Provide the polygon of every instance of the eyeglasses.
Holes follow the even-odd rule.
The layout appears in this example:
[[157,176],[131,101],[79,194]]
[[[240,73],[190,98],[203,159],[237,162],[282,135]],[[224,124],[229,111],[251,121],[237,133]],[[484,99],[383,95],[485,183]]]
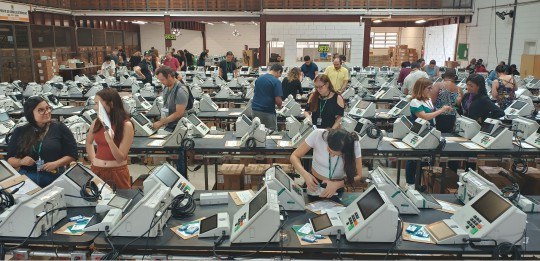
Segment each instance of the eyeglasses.
[[326,85],[328,84],[326,83],[325,83],[321,85],[315,85],[317,89],[321,89],[322,88]]
[[43,115],[52,111],[52,107],[50,106],[45,107],[47,108],[40,108],[38,109],[38,113],[41,115]]
[[429,90],[430,90],[434,87],[431,85],[427,87],[425,88]]

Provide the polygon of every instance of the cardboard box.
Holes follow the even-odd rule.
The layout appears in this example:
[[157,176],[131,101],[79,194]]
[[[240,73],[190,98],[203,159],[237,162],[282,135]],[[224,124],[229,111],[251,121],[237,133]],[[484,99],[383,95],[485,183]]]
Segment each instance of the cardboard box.
[[525,175],[522,176],[524,181],[522,182],[524,183],[522,187],[520,185],[520,188],[521,194],[526,195],[540,195],[540,169],[530,167],[529,166],[528,171]]
[[245,165],[241,164],[222,164],[219,168],[217,175],[216,188],[219,190],[241,190],[243,186],[243,177]]
[[[423,167],[422,170],[423,171],[422,176],[422,185],[425,185],[428,193],[441,194],[441,189],[440,183],[442,172],[442,167],[432,167],[433,172],[430,172],[428,167]],[[457,173],[447,168],[446,171],[445,181],[445,185],[446,189],[442,193],[449,193],[449,190],[453,189],[457,189],[457,185],[458,179]],[[458,173],[464,172],[464,170],[459,170],[458,168]]]
[[259,184],[265,172],[272,165],[268,164],[250,164],[245,167],[244,171],[243,184],[243,189],[252,189],[255,191],[259,190],[258,189]]
[[501,189],[512,184],[512,182],[507,178],[503,176],[499,175],[499,172],[503,172],[515,179],[521,189],[524,185],[524,180],[522,176],[518,176],[508,172],[506,169],[499,167],[483,166],[479,166],[478,169],[478,173],[485,178],[493,183],[499,188]]
[[281,167],[284,171],[284,172],[289,174],[290,173],[295,173],[295,172],[294,168],[292,164],[275,163],[271,165],[277,165],[281,166]]

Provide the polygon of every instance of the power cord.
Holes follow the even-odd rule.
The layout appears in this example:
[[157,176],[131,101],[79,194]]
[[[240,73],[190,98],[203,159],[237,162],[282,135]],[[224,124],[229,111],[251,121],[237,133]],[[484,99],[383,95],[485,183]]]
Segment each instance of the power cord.
[[[396,237],[392,245],[392,246],[387,252],[384,259],[385,260],[387,259],[390,253],[392,253],[395,248],[397,244],[397,242],[402,235],[403,226],[403,222],[401,218],[398,217],[398,221],[397,228],[398,228],[396,232]],[[397,210],[397,207],[396,208]]]
[[522,140],[518,135],[519,132],[522,132],[517,130],[513,130],[513,135],[516,140],[518,149],[517,156],[513,161],[511,168],[512,172],[517,174],[524,175],[528,172],[528,168],[527,161],[525,160],[521,157],[523,148],[522,144]]
[[221,245],[224,242],[225,238],[225,231],[222,231],[222,235],[219,236],[214,242],[212,250],[213,252],[213,256],[218,259],[220,260],[224,260],[223,259],[221,256],[217,255],[216,248],[217,247]]
[[341,229],[338,229],[336,237],[336,249],[338,254],[338,258],[341,260],[343,260],[340,248],[341,240]]
[[170,205],[170,206],[166,209],[171,210],[172,217],[176,219],[182,219],[187,217],[192,216],[196,208],[196,203],[193,197],[193,196],[188,193],[183,193],[181,194],[176,196],[172,201]]
[[[17,193],[20,189],[22,187],[25,185],[25,180],[24,180],[17,183],[7,187],[0,189],[0,211],[2,211],[14,205],[15,204],[15,200],[13,195]],[[21,185],[12,191],[8,191],[8,189],[13,187],[19,185],[20,183]]]

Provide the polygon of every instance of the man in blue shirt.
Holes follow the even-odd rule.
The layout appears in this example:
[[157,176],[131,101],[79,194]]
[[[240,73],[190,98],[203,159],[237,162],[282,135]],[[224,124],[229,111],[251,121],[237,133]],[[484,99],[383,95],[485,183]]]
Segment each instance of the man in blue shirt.
[[313,62],[311,61],[310,56],[305,55],[304,60],[305,63],[300,67],[303,77],[308,77],[314,80],[318,73],[318,69],[317,65]]
[[270,67],[269,73],[262,75],[255,81],[254,94],[252,102],[252,118],[258,117],[264,126],[271,130],[277,130],[277,123],[276,110],[275,106],[281,108],[282,104],[282,100],[281,96],[283,96],[281,82],[277,79],[282,76],[283,68],[280,64],[275,64]]

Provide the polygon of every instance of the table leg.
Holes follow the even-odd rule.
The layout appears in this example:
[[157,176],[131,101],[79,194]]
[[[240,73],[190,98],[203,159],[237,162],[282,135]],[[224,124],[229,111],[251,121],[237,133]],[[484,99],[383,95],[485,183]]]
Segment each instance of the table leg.
[[203,162],[204,166],[204,170],[205,186],[205,190],[206,190],[210,189],[207,187],[209,187],[208,180],[208,159],[204,159]]
[[398,159],[396,163],[397,165],[396,164],[397,168],[397,173],[396,182],[399,186],[400,182],[401,166],[401,160]]
[[215,160],[214,165],[214,173],[215,183],[216,185],[218,180],[217,176],[218,170],[218,165],[217,160]]
[[446,180],[446,174],[448,167],[448,163],[446,162],[441,162],[442,171],[441,175],[440,184],[440,189],[439,193],[442,194],[444,194],[446,189],[445,178]]
[[415,180],[415,188],[418,189],[420,188],[421,184],[421,168],[422,164],[421,163],[422,161],[420,160],[418,161],[416,161],[416,165]]
[[5,260],[6,251],[5,249],[5,245],[4,243],[0,243],[0,260]]

